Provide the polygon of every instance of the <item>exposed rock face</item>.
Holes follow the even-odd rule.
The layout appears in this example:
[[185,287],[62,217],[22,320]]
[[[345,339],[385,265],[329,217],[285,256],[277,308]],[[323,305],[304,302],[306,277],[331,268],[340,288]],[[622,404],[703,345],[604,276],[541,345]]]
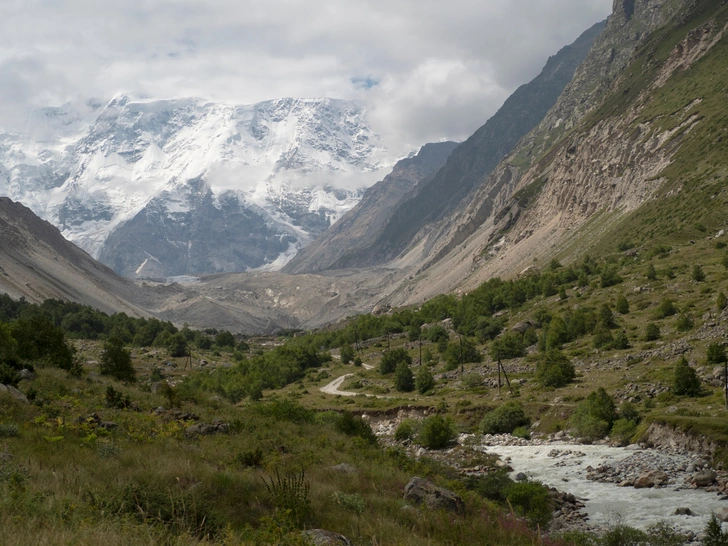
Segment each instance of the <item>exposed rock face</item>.
[[[462,200],[475,188],[479,186],[492,170],[523,136],[537,124],[554,104],[576,69],[586,56],[594,39],[605,26],[601,22],[588,30],[573,44],[564,48],[549,59],[541,74],[531,82],[520,87],[491,119],[466,141],[455,149],[443,167],[432,176],[415,185],[400,201],[389,215],[379,218],[385,221],[383,225],[370,226],[377,236],[365,247],[349,253],[344,260],[330,264],[332,268],[373,266],[392,260],[421,236],[420,231],[424,226],[448,216],[458,209]],[[312,265],[308,265],[305,271],[313,271]]]
[[461,498],[453,492],[435,485],[428,481],[414,476],[405,487],[404,499],[419,505],[423,505],[432,509],[442,509],[453,512],[463,512],[465,507]]
[[453,142],[444,142],[424,145],[416,156],[399,161],[389,175],[366,191],[359,203],[323,234],[312,243],[300,251],[296,256],[283,270],[288,273],[313,273],[330,269],[340,269],[355,265],[360,262],[358,255],[365,253],[374,244],[382,229],[391,219],[399,202],[415,185],[424,181],[441,167],[458,144]]
[[140,302],[152,303],[153,299],[131,283],[121,278],[110,269],[96,261],[82,250],[65,240],[57,228],[37,217],[30,209],[5,197],[0,197],[0,293],[6,293],[14,298],[25,297],[29,302],[40,303],[49,298],[74,301],[91,306],[108,313],[123,311],[132,316],[142,316],[146,314],[141,307]]
[[[620,220],[649,201],[666,181],[660,176],[675,157],[686,138],[701,127],[700,96],[690,99],[680,108],[655,116],[645,116],[647,109],[660,109],[652,100],[663,84],[708,55],[726,32],[722,25],[710,22],[692,31],[684,26],[683,19],[694,18],[701,8],[689,1],[636,0],[632,9],[618,2],[604,32],[595,41],[591,52],[554,106],[539,124],[466,200],[467,206],[458,214],[430,224],[419,233],[408,250],[399,256],[397,264],[419,264],[414,281],[388,299],[389,304],[413,303],[456,287],[466,291],[495,276],[512,276],[535,261],[569,250],[565,257],[581,255]],[[675,46],[665,62],[643,66],[673,28],[685,28],[686,37]],[[636,91],[622,85],[629,62],[637,63],[636,71],[649,70],[649,81]],[[590,222],[588,230],[582,228],[600,212],[601,222]]]
[[687,433],[670,426],[656,423],[652,423],[645,434],[645,438],[648,443],[656,447],[667,448],[680,451],[689,452],[711,458],[715,451],[716,447],[713,441],[701,435]]

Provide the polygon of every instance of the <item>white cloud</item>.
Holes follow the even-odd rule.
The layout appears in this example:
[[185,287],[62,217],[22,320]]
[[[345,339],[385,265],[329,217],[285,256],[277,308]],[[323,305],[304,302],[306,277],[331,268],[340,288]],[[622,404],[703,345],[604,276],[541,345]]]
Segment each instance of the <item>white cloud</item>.
[[[29,109],[92,97],[108,98],[121,92],[157,98],[188,96],[245,103],[286,96],[357,98],[368,103],[378,130],[410,146],[444,138],[463,139],[483,123],[516,87],[534,77],[550,56],[610,12],[611,0],[450,0],[390,1],[373,0],[126,0],[111,3],[94,0],[4,0],[0,31],[0,128],[17,128]],[[367,79],[380,83],[373,86],[361,85]]]

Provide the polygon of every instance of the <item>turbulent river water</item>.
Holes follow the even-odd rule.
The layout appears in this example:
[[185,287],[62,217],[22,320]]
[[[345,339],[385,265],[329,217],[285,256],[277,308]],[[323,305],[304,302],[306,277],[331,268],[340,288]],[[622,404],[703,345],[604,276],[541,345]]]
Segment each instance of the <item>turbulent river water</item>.
[[[573,494],[584,502],[590,525],[600,527],[621,523],[643,529],[664,520],[682,530],[698,533],[704,530],[712,512],[728,505],[728,501],[720,499],[718,495],[698,489],[682,488],[682,481],[658,488],[636,489],[632,487],[620,487],[616,484],[595,482],[587,479],[587,467],[596,468],[605,464],[617,464],[639,451],[636,447],[621,448],[598,445],[549,444],[545,445],[511,446],[489,446],[480,449],[487,452],[499,454],[503,460],[510,458],[510,466],[514,469],[514,473],[523,472],[531,479]],[[695,516],[677,515],[673,514],[678,507],[688,507]],[[554,450],[558,450],[560,454],[554,457]]]

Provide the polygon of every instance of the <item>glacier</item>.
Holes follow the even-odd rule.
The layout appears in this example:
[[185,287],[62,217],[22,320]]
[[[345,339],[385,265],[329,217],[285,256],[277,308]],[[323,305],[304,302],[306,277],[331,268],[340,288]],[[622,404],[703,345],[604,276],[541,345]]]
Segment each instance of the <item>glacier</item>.
[[357,204],[365,189],[383,177],[395,162],[377,134],[368,126],[365,109],[356,102],[330,98],[312,99],[284,98],[248,105],[214,103],[192,98],[159,100],[133,99],[123,94],[107,102],[95,100],[34,111],[21,132],[0,134],[0,194],[25,204],[42,218],[57,226],[65,237],[125,276],[144,276],[147,271],[170,276],[256,269],[278,270],[300,249]]

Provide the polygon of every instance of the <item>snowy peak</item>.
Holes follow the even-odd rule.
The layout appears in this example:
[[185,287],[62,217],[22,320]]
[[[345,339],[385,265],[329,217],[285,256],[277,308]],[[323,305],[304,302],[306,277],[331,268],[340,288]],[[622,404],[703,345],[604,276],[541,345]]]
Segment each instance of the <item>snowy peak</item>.
[[[0,135],[0,194],[25,203],[43,218],[58,226],[63,235],[100,259],[114,254],[114,262],[105,261],[123,275],[134,276],[146,259],[173,275],[237,270],[281,264],[358,202],[363,190],[383,176],[381,170],[391,166],[386,150],[367,124],[365,110],[355,102],[333,99],[278,99],[251,105],[238,105],[204,102],[196,99],[138,100],[119,95],[104,105],[97,101],[36,111],[21,135]],[[153,253],[160,243],[181,249],[190,247],[191,240],[205,240],[203,230],[212,228],[199,217],[195,226],[181,226],[200,202],[196,195],[209,193],[211,207],[224,212],[221,223],[244,212],[246,229],[277,239],[252,255],[244,250],[246,239],[261,245],[259,238],[222,229],[241,258],[198,260],[176,257],[173,265]],[[133,256],[117,255],[133,220],[141,215],[164,223],[144,234],[143,224],[136,224]],[[151,243],[151,239],[168,238],[173,231],[176,239]]]

